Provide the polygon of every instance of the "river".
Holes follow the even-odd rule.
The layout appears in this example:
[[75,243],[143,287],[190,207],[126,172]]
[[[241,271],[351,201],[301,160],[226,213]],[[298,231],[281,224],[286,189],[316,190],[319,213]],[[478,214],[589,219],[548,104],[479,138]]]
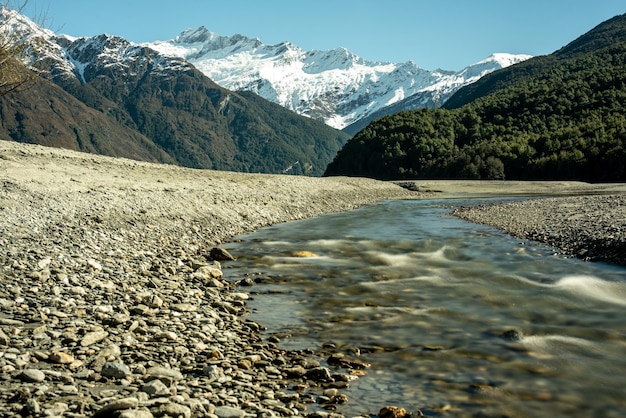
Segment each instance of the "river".
[[[255,294],[249,304],[251,318],[267,328],[267,334],[291,335],[280,343],[286,348],[318,347],[325,342],[359,355],[358,359],[372,365],[365,376],[352,383],[347,393],[350,401],[337,410],[346,416],[375,413],[384,405],[398,405],[414,412],[420,410],[427,416],[524,416],[543,417],[566,416],[626,416],[626,268],[602,263],[590,263],[561,256],[553,248],[511,237],[494,228],[465,222],[450,215],[452,208],[491,202],[485,199],[456,200],[386,201],[357,210],[277,225],[238,237],[238,241],[224,246],[239,259],[224,266],[226,277],[235,281],[252,274],[263,278],[262,283],[245,289]],[[295,251],[309,251],[316,256],[295,257]]]

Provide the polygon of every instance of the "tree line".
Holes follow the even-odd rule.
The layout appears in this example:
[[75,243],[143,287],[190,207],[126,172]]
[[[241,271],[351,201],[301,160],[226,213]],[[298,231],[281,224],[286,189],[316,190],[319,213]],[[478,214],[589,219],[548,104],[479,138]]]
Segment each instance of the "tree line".
[[373,122],[349,141],[327,168],[325,175],[341,175],[364,176],[387,180],[437,178],[460,179],[579,180],[595,182],[608,181],[626,181],[626,152],[624,146],[626,137],[626,42],[613,41],[610,45],[565,59],[541,57],[540,71],[517,78],[507,85],[456,109],[418,110],[401,112]]

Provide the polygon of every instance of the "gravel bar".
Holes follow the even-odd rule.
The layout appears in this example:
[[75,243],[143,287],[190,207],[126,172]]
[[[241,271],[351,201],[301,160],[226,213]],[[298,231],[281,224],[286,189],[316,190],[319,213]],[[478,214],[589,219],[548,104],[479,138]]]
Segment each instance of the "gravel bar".
[[603,261],[626,266],[626,193],[606,195],[591,195],[534,199],[459,209],[454,212],[456,216],[473,222],[497,227],[516,237],[538,241],[554,247],[564,254],[590,261]]

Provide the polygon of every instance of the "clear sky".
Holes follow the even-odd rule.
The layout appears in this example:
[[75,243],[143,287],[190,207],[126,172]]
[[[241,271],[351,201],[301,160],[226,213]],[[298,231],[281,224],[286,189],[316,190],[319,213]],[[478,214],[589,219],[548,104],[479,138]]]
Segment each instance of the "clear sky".
[[49,29],[74,36],[89,36],[105,33],[122,36],[133,42],[139,42],[171,39],[186,29],[202,26],[221,35],[239,34],[258,38],[267,45],[289,41],[306,50],[314,49],[323,50],[344,47],[363,58],[372,61],[401,62],[411,60],[425,69],[459,70],[496,52],[537,55],[550,54],[612,16],[626,13],[626,0],[318,0],[28,0],[25,14],[41,23]]

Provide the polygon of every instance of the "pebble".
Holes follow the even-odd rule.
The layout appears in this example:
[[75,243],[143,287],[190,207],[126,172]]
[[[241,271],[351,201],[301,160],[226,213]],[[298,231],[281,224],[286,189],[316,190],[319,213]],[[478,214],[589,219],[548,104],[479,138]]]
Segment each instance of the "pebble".
[[129,367],[124,364],[115,362],[106,362],[103,366],[101,372],[101,376],[108,377],[116,379],[120,379],[133,375]]
[[407,416],[407,412],[405,408],[394,406],[386,406],[382,408],[381,409],[378,414],[379,418],[403,418]]
[[103,330],[98,330],[100,331],[88,332],[82,339],[81,338],[80,345],[84,347],[90,346],[97,343],[104,339],[108,336],[108,332]]
[[58,351],[54,351],[50,353],[50,354],[47,358],[50,362],[58,364],[69,364],[74,362],[75,360],[73,356],[72,355],[65,352]]
[[159,407],[158,409],[157,416],[164,416],[184,418],[191,418],[191,409],[187,406],[176,403],[170,402]]
[[158,379],[149,382],[142,386],[141,391],[142,391],[150,395],[159,396],[167,396],[171,393],[168,387]]
[[42,382],[45,380],[46,376],[44,372],[40,370],[36,369],[26,369],[22,371],[21,376],[22,380],[26,382],[36,382],[34,383]]
[[137,408],[139,405],[139,400],[136,398],[129,397],[111,401],[103,406],[96,412],[95,417],[105,417],[109,414],[115,411]]
[[244,418],[246,414],[243,410],[233,407],[225,406],[221,406],[216,408],[214,413],[217,417],[222,418]]

